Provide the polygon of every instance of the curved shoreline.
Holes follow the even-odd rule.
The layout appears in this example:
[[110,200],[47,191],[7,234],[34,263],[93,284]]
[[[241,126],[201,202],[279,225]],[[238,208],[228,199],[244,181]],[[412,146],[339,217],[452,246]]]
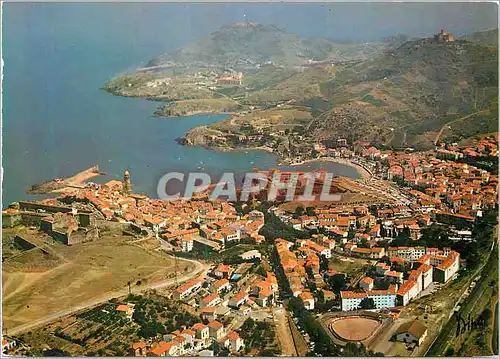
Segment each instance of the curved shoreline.
[[[347,159],[343,158],[327,157],[323,157],[304,160],[299,162],[290,163],[286,163],[281,157],[274,152],[272,148],[264,146],[258,146],[241,148],[223,147],[200,145],[206,149],[223,152],[239,151],[243,151],[262,150],[272,154],[276,155],[278,160],[277,163],[278,166],[286,165],[293,166],[298,166],[309,163],[320,162],[328,162],[341,164],[355,169],[357,173],[361,176],[361,179],[366,180],[370,179],[373,175],[371,171],[361,164],[352,160]],[[198,146],[196,145],[187,145],[190,146]]]
[[348,159],[329,157],[320,157],[322,158],[317,158],[305,160],[297,163],[289,164],[292,166],[298,166],[306,163],[321,162],[329,162],[342,164],[350,167],[355,169],[360,175],[363,180],[371,179],[372,175],[371,171],[362,165],[358,163]]

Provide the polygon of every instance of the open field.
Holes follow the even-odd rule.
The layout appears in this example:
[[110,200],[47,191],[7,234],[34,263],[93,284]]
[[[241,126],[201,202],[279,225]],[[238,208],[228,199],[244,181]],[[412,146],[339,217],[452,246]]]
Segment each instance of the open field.
[[349,258],[334,254],[329,260],[329,266],[335,270],[340,272],[347,273],[353,277],[362,272],[365,266],[370,265],[371,261],[363,259],[357,258]]
[[[12,329],[61,311],[74,309],[87,302],[111,295],[117,291],[126,291],[128,281],[132,283],[132,291],[174,277],[174,261],[169,257],[149,252],[126,242],[126,237],[105,237],[95,242],[84,243],[73,246],[66,246],[53,241],[48,245],[59,258],[57,263],[50,262],[46,268],[40,268],[35,272],[26,271],[31,265],[34,255],[21,254],[4,262],[3,271],[3,313],[4,327]],[[184,275],[194,269],[194,264],[179,260],[178,271]],[[4,230],[4,237],[10,234],[18,229]],[[44,241],[51,241],[50,237],[44,236]],[[44,254],[34,253],[39,256]]]

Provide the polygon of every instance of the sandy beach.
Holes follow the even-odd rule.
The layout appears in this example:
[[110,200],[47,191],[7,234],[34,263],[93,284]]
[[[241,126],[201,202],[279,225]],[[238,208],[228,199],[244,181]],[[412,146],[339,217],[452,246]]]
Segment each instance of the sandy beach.
[[372,177],[372,173],[361,165],[355,162],[348,159],[342,158],[324,157],[320,157],[322,158],[318,158],[306,160],[296,163],[291,164],[291,166],[298,166],[306,163],[319,162],[330,162],[342,164],[353,168],[361,175],[362,179],[366,180]]

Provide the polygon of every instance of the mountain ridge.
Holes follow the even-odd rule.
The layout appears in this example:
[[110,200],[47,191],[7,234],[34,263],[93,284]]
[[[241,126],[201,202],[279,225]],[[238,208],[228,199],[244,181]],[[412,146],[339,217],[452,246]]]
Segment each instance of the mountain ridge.
[[249,66],[266,62],[272,62],[280,65],[295,66],[307,63],[307,59],[322,60],[327,59],[330,53],[338,48],[353,48],[353,44],[337,44],[329,40],[321,38],[304,38],[298,35],[287,32],[283,29],[273,25],[267,25],[255,23],[244,22],[242,23],[234,23],[223,26],[222,28],[188,44],[179,49],[162,54],[150,60],[147,66],[160,66],[172,62],[186,64],[225,65],[235,67]]

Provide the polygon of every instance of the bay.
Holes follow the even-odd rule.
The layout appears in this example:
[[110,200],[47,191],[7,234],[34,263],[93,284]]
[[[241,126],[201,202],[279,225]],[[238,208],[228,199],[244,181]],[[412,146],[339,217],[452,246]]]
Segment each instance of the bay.
[[[4,208],[13,201],[32,198],[25,193],[30,186],[53,178],[69,176],[96,164],[108,175],[98,181],[121,179],[125,168],[130,171],[134,190],[155,197],[158,178],[168,171],[221,173],[231,171],[240,172],[276,167],[276,156],[264,151],[242,151],[218,152],[198,147],[185,147],[176,143],[175,138],[183,135],[191,128],[221,120],[224,116],[197,116],[164,119],[151,116],[158,103],[145,100],[115,97],[101,90],[105,82],[122,71],[129,70],[166,49],[181,46],[201,34],[191,31],[179,31],[164,37],[161,44],[152,40],[144,28],[127,27],[127,20],[132,18],[129,8],[102,4],[43,4],[9,3],[4,5],[3,44],[4,67],[2,149],[3,183],[2,204]],[[302,169],[325,167],[333,174],[359,178],[359,174],[352,168],[334,163],[315,163],[293,168]],[[172,26],[182,26],[171,15]],[[150,30],[159,25],[152,22]]]

